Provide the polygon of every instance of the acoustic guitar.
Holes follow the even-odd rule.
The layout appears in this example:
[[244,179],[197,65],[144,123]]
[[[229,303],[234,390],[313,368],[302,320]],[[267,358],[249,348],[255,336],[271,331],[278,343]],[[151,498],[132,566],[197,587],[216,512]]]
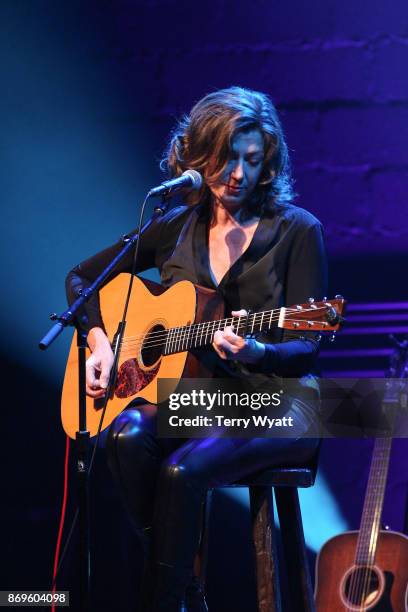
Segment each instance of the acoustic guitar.
[[[312,298],[307,303],[254,313],[239,317],[225,317],[225,306],[216,291],[194,285],[188,281],[181,281],[166,290],[158,284],[135,277],[121,346],[117,346],[119,336],[117,328],[123,310],[122,297],[126,294],[129,278],[128,274],[120,274],[100,291],[101,310],[107,334],[112,340],[112,349],[119,351],[118,365],[104,418],[102,429],[106,428],[131,400],[140,397],[153,404],[168,398],[158,397],[157,378],[174,379],[174,388],[168,387],[168,395],[174,391],[181,377],[210,377],[216,354],[211,347],[215,332],[233,324],[236,333],[242,336],[255,335],[275,327],[300,331],[336,332],[341,324],[345,301],[340,295],[329,301],[314,302]],[[74,439],[78,426],[78,363],[77,346],[75,338],[71,346],[64,380],[62,396],[62,423],[67,434]],[[87,428],[92,436],[96,434],[99,426],[101,401],[87,397]]]
[[[398,532],[380,529],[381,520],[392,441],[392,436],[388,436],[376,438],[373,451],[361,522],[359,531],[346,532],[328,540],[321,549],[316,562],[316,612],[341,612],[348,611],[359,612],[371,610],[375,612],[408,612],[408,537]],[[388,414],[400,404],[400,396],[407,393],[406,382],[398,381],[394,377],[402,379],[408,376],[407,355],[407,342],[401,344],[391,358],[391,367],[387,374],[393,378],[389,378],[383,400],[383,408]]]

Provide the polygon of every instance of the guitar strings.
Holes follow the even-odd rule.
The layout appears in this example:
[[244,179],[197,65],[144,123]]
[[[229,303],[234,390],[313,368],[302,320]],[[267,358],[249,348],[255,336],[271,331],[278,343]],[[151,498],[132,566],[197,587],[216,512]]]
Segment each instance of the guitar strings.
[[[370,494],[367,499],[367,503],[364,503],[364,512],[370,520],[371,524],[370,536],[367,554],[366,576],[364,581],[363,590],[361,601],[363,600],[364,594],[369,584],[370,574],[375,565],[375,556],[377,548],[380,529],[380,525],[385,493],[385,487],[387,479],[393,438],[391,434],[384,438],[377,438],[374,447],[372,464],[370,468],[369,482]],[[373,488],[373,480],[377,486]],[[370,608],[373,602],[368,602]],[[399,377],[401,377],[401,371],[399,371]],[[367,606],[363,604],[365,610]],[[393,421],[393,426],[395,425],[395,421]],[[365,512],[367,504],[367,513]]]
[[[173,336],[170,340],[170,344],[178,343],[182,345],[189,342],[192,339],[198,339],[201,344],[203,336],[207,337],[210,333],[210,337],[217,331],[221,330],[221,328],[204,331],[205,330],[194,330],[198,333],[187,333],[183,331],[183,328],[172,328],[174,332]],[[157,337],[150,341],[143,342],[143,338],[148,337],[149,334],[140,337],[140,340],[123,341],[123,345],[127,349],[131,347],[135,348],[142,346],[145,348],[151,348],[165,344],[166,344],[169,330],[165,330],[161,333],[162,337]],[[291,322],[298,323],[304,323],[304,319],[291,319]],[[245,330],[245,325],[240,325],[235,327],[235,331],[240,331],[242,326]],[[314,330],[310,327],[310,331],[322,331],[316,329]],[[302,331],[309,331],[309,330],[299,330]]]
[[[367,518],[370,514],[372,498],[371,492],[365,501],[363,511],[363,518],[357,543],[355,559],[355,570],[351,577],[351,583],[348,597],[355,610],[358,605],[359,610],[364,610],[364,595],[368,578],[367,564],[368,560],[365,559],[364,549],[366,545],[366,541],[361,534],[365,534],[367,526],[366,527]],[[370,469],[370,476],[377,468],[378,459],[374,455],[374,460]],[[363,566],[364,568],[362,572],[358,571],[359,566]]]
[[[257,317],[262,321],[262,315],[257,315],[252,322],[247,324],[247,321],[241,321],[242,317],[237,317],[224,319],[217,321],[208,321],[196,323],[190,325],[170,328],[137,336],[127,336],[125,339],[125,343],[129,343],[136,342],[145,338],[149,338],[149,340],[156,340],[160,338],[167,338],[168,334],[172,332],[176,335],[188,337],[200,335],[201,336],[217,331],[223,327],[220,326],[216,329],[217,324],[224,323],[223,329],[229,325],[234,325],[234,328],[238,331],[242,328],[250,327],[258,322]],[[276,315],[273,317],[268,319],[270,322],[278,320],[280,316]],[[209,329],[213,326],[212,330]],[[205,328],[207,325],[207,331]]]
[[[375,554],[377,545],[379,528],[380,524],[382,505],[380,499],[376,499],[376,491],[374,491],[373,498],[373,502],[375,506],[374,518],[370,538],[366,576],[363,586],[363,598],[364,596],[364,592],[369,584],[370,576],[370,569],[374,566]],[[384,462],[387,458],[384,454],[391,443],[391,439],[379,439],[378,442],[380,449],[379,455],[377,459],[378,467],[380,473],[379,490],[382,491],[382,499],[384,496],[384,489],[388,468],[388,461]],[[388,459],[389,459],[389,451],[388,453]]]
[[[146,334],[146,336],[142,336],[137,340],[128,340],[125,338],[122,342],[123,349],[122,354],[127,350],[137,350],[138,347],[143,346],[143,348],[152,348],[162,346],[166,344],[169,339],[169,345],[177,344],[181,345],[185,344],[188,345],[192,339],[194,340],[198,340],[198,346],[200,346],[203,338],[208,336],[212,337],[216,331],[218,331],[222,328],[204,331],[196,329],[193,333],[184,331],[185,328],[171,328],[174,330],[173,337],[169,338],[169,330],[159,331],[157,336],[150,341],[150,334]],[[245,330],[246,325],[239,325],[235,327],[235,331]],[[304,319],[291,319],[291,322],[298,323],[304,323]],[[310,331],[319,331],[314,329],[311,326]],[[149,338],[149,339],[143,342],[143,338]],[[195,348],[192,344],[189,348]],[[309,330],[301,330],[304,331],[309,331]]]
[[[350,605],[346,605],[346,610],[361,610],[365,610],[373,605],[375,600],[365,602],[369,594],[370,577],[375,567],[375,559],[380,531],[380,526],[385,493],[385,489],[388,473],[393,436],[389,434],[384,437],[376,439],[373,451],[367,488],[369,492],[365,499],[354,561],[354,567],[363,566],[363,581],[360,580],[356,570],[351,576],[350,587],[347,595]],[[401,377],[401,369],[398,369],[398,377]],[[396,425],[393,418],[392,426]],[[394,376],[391,372],[389,370],[389,375]],[[365,537],[368,532],[369,538]]]
[[[361,524],[359,533],[367,531],[367,519],[371,523],[370,536],[368,543],[367,555],[364,554],[364,550],[367,545],[367,540],[359,537],[356,549],[355,566],[363,565],[364,569],[361,575],[356,571],[352,574],[348,598],[354,607],[358,605],[361,610],[366,609],[365,601],[369,593],[368,589],[370,581],[370,577],[373,570],[378,537],[378,533],[381,516],[382,504],[381,499],[376,495],[377,491],[376,490],[367,497],[364,505],[362,526]],[[369,484],[372,480],[372,474],[379,472],[380,476],[378,480],[378,490],[382,492],[381,498],[384,498],[384,486],[387,475],[389,456],[389,447],[392,440],[388,439],[377,439],[374,451],[374,459],[370,469]],[[363,563],[356,564],[359,559],[363,561]],[[374,509],[374,517],[371,516]]]
[[[205,321],[183,326],[172,328],[169,329],[183,329],[201,325],[208,325],[221,322],[224,322],[242,319],[245,315],[230,317],[214,321]],[[253,313],[248,316],[250,317],[252,316],[256,318],[264,316],[264,318],[270,318],[270,313],[273,313],[275,310],[279,312],[271,318],[272,321],[278,320],[280,316],[280,308],[257,313]],[[321,310],[325,310],[325,307],[316,307],[318,308],[303,309],[302,313],[314,312],[315,313]],[[293,314],[301,312],[297,309],[285,308],[285,317],[287,313]],[[139,336],[127,336],[126,339],[138,339],[146,336],[142,334],[137,335]],[[163,333],[163,330],[160,330],[156,332],[151,332],[145,335],[154,336],[152,335]]]
[[[122,345],[136,343],[145,338],[149,338],[144,346],[150,346],[152,341],[167,339],[169,333],[174,332],[175,340],[177,335],[180,337],[176,340],[180,340],[181,335],[184,335],[184,339],[191,339],[192,336],[198,334],[202,337],[204,334],[208,335],[211,326],[213,326],[212,332],[219,331],[215,328],[217,324],[225,323],[224,328],[230,324],[234,324],[234,322],[238,321],[234,328],[239,331],[241,328],[252,327],[266,318],[269,323],[279,320],[280,314],[271,317],[264,314],[274,311],[266,311],[263,313],[256,313],[252,321],[248,323],[246,321],[241,321],[242,317],[233,317],[216,321],[212,321],[196,323],[190,325],[159,330],[155,332],[150,332],[146,334],[140,334],[137,336],[125,336],[122,341]],[[296,323],[304,323],[304,319],[298,319],[290,318],[289,321]],[[318,309],[311,309],[312,312],[317,312]],[[209,328],[205,332],[205,325]],[[293,311],[294,313],[299,311]]]
[[[374,566],[375,555],[377,546],[378,536],[382,511],[382,503],[381,498],[384,499],[384,487],[388,471],[389,455],[389,451],[392,438],[376,439],[376,445],[378,448],[375,467],[373,469],[378,470],[380,474],[378,489],[373,492],[369,501],[370,506],[374,505],[374,515],[371,527],[367,558],[367,563],[365,568],[363,584],[362,583],[361,604],[365,607],[364,601],[369,594],[368,589],[372,570]],[[377,494],[377,490],[380,491],[380,498]]]

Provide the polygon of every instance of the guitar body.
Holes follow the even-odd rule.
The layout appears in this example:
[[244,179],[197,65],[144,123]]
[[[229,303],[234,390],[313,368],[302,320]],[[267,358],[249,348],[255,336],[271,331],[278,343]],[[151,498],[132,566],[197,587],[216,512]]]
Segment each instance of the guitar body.
[[[184,351],[164,356],[160,347],[156,348],[152,339],[164,330],[185,326],[197,321],[217,319],[224,315],[224,305],[215,291],[193,285],[188,281],[182,281],[165,290],[158,284],[135,277],[133,289],[130,300],[125,331],[125,339],[120,352],[117,377],[113,395],[108,402],[102,429],[106,428],[133,399],[140,397],[151,403],[158,403],[158,378],[174,379],[173,389],[169,389],[169,393],[174,391],[180,378],[184,376],[191,377],[211,377],[211,362],[214,351],[200,351],[200,356],[194,351]],[[63,385],[61,410],[63,427],[66,433],[73,439],[78,429],[78,354],[75,334],[70,351]],[[100,303],[107,335],[111,341],[117,332],[117,326],[121,318],[129,280],[129,274],[120,274],[100,291]],[[97,433],[101,412],[100,403],[87,396],[86,404],[87,418],[87,428],[92,436]],[[91,354],[87,348],[87,358]]]
[[316,563],[316,606],[317,612],[371,611],[376,612],[408,612],[408,536],[392,531],[379,531],[374,570],[369,576],[370,584],[369,594],[363,605],[353,595],[356,591],[351,592],[353,578],[352,574],[359,531],[352,531],[336,536],[325,543],[318,556]]
[[[268,330],[275,326],[301,332],[307,330],[334,333],[338,330],[343,320],[342,313],[345,307],[345,299],[337,295],[334,300],[318,302],[310,301],[306,304],[276,309],[223,319],[225,307],[217,291],[197,286],[188,281],[181,281],[166,290],[158,284],[135,277],[115,375],[104,418],[102,429],[106,428],[131,401],[139,397],[154,404],[164,401],[173,393],[181,377],[194,378],[211,377],[216,361],[216,354],[211,345],[216,331],[224,329],[233,322],[235,333],[242,336]],[[118,325],[121,320],[130,275],[120,274],[100,291],[100,305],[107,334],[114,348],[118,338]],[[64,381],[62,396],[62,423],[67,434],[74,439],[78,428],[78,352],[75,338],[71,346]],[[103,401],[86,397],[87,428],[91,436],[97,434]],[[159,397],[158,379],[167,379],[163,397]]]

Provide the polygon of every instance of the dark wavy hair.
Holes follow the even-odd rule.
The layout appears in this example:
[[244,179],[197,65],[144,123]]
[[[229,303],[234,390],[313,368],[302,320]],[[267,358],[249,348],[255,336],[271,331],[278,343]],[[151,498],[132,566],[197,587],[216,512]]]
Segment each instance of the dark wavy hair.
[[217,180],[222,173],[230,156],[232,139],[239,132],[246,132],[257,129],[262,133],[264,145],[264,156],[263,165],[259,180],[248,204],[248,212],[259,214],[263,209],[271,208],[275,202],[290,202],[294,197],[288,151],[282,127],[276,110],[270,98],[265,94],[240,87],[231,87],[208,94],[193,107],[189,115],[185,115],[179,122],[172,134],[170,142],[160,165],[170,178],[178,176],[190,168],[201,173],[205,179],[200,190],[188,193],[185,198],[186,203],[194,205],[198,203],[209,204],[211,200],[211,193],[207,184]]

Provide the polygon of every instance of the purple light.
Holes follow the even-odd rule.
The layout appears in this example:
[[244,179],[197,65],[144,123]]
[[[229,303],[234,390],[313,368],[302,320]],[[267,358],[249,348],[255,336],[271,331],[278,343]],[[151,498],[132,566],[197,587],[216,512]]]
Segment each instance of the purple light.
[[395,333],[399,333],[404,334],[408,333],[408,327],[398,327],[394,326],[384,327],[376,327],[368,327],[351,329],[346,327],[341,332],[342,335],[375,335]]
[[408,321],[408,313],[404,314],[386,314],[380,315],[382,314],[364,315],[365,314],[359,315],[352,315],[349,317],[347,317],[347,322],[350,323],[360,322],[364,322],[393,321]]
[[322,372],[322,377],[331,378],[380,378],[384,378],[384,371],[382,370],[334,370],[326,370]]
[[377,303],[373,302],[371,303],[353,303],[348,305],[347,308],[348,312],[351,312],[360,310],[364,311],[385,310],[408,310],[408,302],[393,302]]

